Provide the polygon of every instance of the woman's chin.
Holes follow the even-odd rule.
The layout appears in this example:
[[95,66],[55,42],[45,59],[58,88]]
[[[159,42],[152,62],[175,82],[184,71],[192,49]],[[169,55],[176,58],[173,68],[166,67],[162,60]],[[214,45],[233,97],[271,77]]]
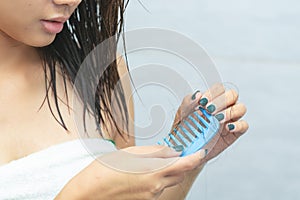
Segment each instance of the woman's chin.
[[50,35],[47,37],[35,38],[35,40],[27,42],[24,42],[28,44],[27,45],[34,47],[44,47],[50,45],[55,39],[56,35]]

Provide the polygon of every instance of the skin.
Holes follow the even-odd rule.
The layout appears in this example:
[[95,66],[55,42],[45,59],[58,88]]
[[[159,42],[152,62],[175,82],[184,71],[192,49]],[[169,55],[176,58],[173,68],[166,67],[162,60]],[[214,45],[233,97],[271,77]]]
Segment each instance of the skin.
[[[195,111],[195,107],[199,106],[199,100],[212,94],[214,95],[209,99],[207,106],[219,102],[216,109],[215,113],[229,113],[221,122],[221,128],[218,134],[217,141],[211,141],[214,145],[206,156],[202,150],[190,156],[178,158],[175,152],[168,148],[159,146],[139,147],[133,147],[122,149],[132,154],[127,154],[116,152],[108,155],[104,158],[100,157],[71,180],[69,182],[57,197],[56,199],[66,199],[70,198],[77,199],[128,199],[132,200],[147,199],[156,199],[165,200],[169,199],[180,200],[185,198],[197,176],[203,168],[204,164],[221,153],[247,131],[249,125],[245,121],[239,120],[246,112],[246,108],[242,103],[237,103],[238,97],[237,93],[233,90],[225,91],[221,84],[217,84],[203,94],[199,93],[196,95],[196,99],[192,100],[192,94],[186,96],[183,101],[178,110],[173,125],[174,127],[188,115]],[[123,172],[118,170],[114,170],[119,164],[122,159],[127,160],[129,164],[122,166],[123,170],[126,166],[127,172]],[[122,177],[121,180],[115,181],[119,183],[114,185],[114,180],[107,177]],[[234,124],[236,128],[229,131],[227,123]],[[102,164],[103,163],[109,164],[110,168]],[[90,183],[87,187],[82,183]],[[116,162],[108,162],[109,159]],[[224,100],[219,101],[220,97]],[[126,193],[131,190],[130,194]],[[88,187],[91,185],[95,187]]]
[[69,18],[76,8],[81,1],[82,0],[35,0],[14,0],[13,2],[8,0],[4,0],[0,2],[0,19],[10,19],[8,20],[1,20],[0,25],[1,29],[1,33],[3,37],[10,38],[12,43],[17,44],[23,43],[32,46],[40,47],[41,46],[45,46],[51,43],[55,38],[56,34],[46,32],[41,24],[40,20],[51,19],[57,17],[65,17]]
[[[70,129],[70,134],[63,130],[60,126],[53,118],[47,105],[45,104],[38,113],[38,110],[45,96],[44,75],[41,62],[38,57],[35,47],[41,47],[50,44],[55,38],[56,34],[50,34],[42,28],[40,20],[61,16],[70,16],[80,2],[77,0],[55,0],[51,1],[47,0],[14,0],[14,2],[7,0],[0,1],[0,106],[0,127],[1,131],[0,138],[1,143],[0,148],[0,164],[4,164],[8,162],[25,156],[58,143],[64,142],[69,140],[76,139],[76,128],[72,121],[71,116],[63,102],[66,102],[66,98],[63,94],[62,79],[58,74],[58,88],[59,96],[63,99],[60,103],[62,114],[66,118],[66,122]],[[40,134],[42,129],[44,134]]]
[[[0,0],[0,7],[0,131],[0,165],[2,165],[53,145],[78,138],[77,130],[73,120],[74,113],[67,108],[62,79],[57,71],[58,96],[62,99],[59,103],[62,115],[70,132],[66,132],[54,119],[46,104],[38,111],[45,95],[44,78],[41,62],[38,58],[35,47],[41,47],[50,44],[55,38],[56,34],[50,34],[42,28],[40,20],[61,16],[70,16],[80,2],[79,0],[14,0],[14,4],[9,0]],[[109,126],[104,135],[108,135],[115,140],[119,150],[100,158],[115,161],[122,159],[128,160],[127,165],[129,171],[148,172],[146,173],[131,173],[115,170],[102,164],[97,159],[68,182],[56,199],[184,199],[197,175],[207,161],[216,156],[231,144],[248,129],[248,124],[240,119],[246,112],[245,105],[237,103],[237,95],[234,91],[225,92],[220,84],[212,88],[207,92],[197,94],[195,100],[191,98],[192,94],[186,96],[178,110],[174,123],[174,127],[194,110],[202,96],[207,97],[209,102],[207,105],[216,104],[216,110],[214,114],[222,112],[226,113],[225,118],[222,122],[224,125],[219,134],[220,136],[216,144],[209,154],[205,155],[204,151],[200,151],[190,156],[179,158],[179,153],[167,147],[153,146],[138,147],[134,145],[133,135],[123,139],[115,133],[114,126]],[[125,87],[125,94],[130,112],[133,119],[133,106],[129,98],[132,89]],[[124,61],[120,59],[118,67],[120,76],[127,73]],[[226,128],[228,122],[235,124],[235,129],[230,131]],[[68,84],[68,91],[72,90],[72,85]],[[125,80],[122,84],[127,85],[129,80]],[[129,129],[133,131],[133,125]],[[224,101],[218,99],[229,99]]]

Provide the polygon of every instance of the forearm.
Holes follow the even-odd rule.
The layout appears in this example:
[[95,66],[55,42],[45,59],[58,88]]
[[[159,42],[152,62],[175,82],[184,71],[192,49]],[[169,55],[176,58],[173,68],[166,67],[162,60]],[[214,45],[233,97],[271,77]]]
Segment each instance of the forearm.
[[71,183],[68,183],[59,193],[55,198],[55,200],[63,200],[68,199],[77,200],[81,200],[82,198],[82,200],[85,198],[80,197],[79,192],[81,190],[78,186],[78,184],[75,184],[75,185]]
[[175,186],[168,188],[165,189],[159,199],[160,200],[170,200],[168,199],[177,200],[181,200],[185,199],[193,184],[197,177],[204,167],[205,164],[203,164],[203,165],[192,171],[188,172],[185,174],[185,178],[183,182]]

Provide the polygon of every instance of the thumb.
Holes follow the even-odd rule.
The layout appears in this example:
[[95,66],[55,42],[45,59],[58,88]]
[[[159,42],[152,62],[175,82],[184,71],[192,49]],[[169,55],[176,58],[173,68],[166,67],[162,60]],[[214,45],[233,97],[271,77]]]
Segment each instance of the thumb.
[[135,154],[135,155],[147,158],[166,158],[177,157],[181,155],[181,150],[182,152],[183,147],[178,146],[174,148],[171,148],[167,146],[159,145],[155,145],[151,146],[137,146],[129,147],[121,150],[128,153]]

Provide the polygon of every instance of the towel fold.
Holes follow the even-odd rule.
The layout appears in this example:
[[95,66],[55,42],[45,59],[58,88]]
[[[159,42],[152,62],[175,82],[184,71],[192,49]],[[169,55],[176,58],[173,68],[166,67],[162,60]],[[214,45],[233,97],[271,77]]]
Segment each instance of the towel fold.
[[92,162],[98,156],[116,150],[114,146],[111,142],[101,139],[95,138],[93,139],[78,139],[55,145],[43,150],[36,152],[25,157],[11,162],[0,167],[0,199],[28,200],[35,199],[42,199],[40,200],[54,199],[56,195],[60,192],[67,182]]

